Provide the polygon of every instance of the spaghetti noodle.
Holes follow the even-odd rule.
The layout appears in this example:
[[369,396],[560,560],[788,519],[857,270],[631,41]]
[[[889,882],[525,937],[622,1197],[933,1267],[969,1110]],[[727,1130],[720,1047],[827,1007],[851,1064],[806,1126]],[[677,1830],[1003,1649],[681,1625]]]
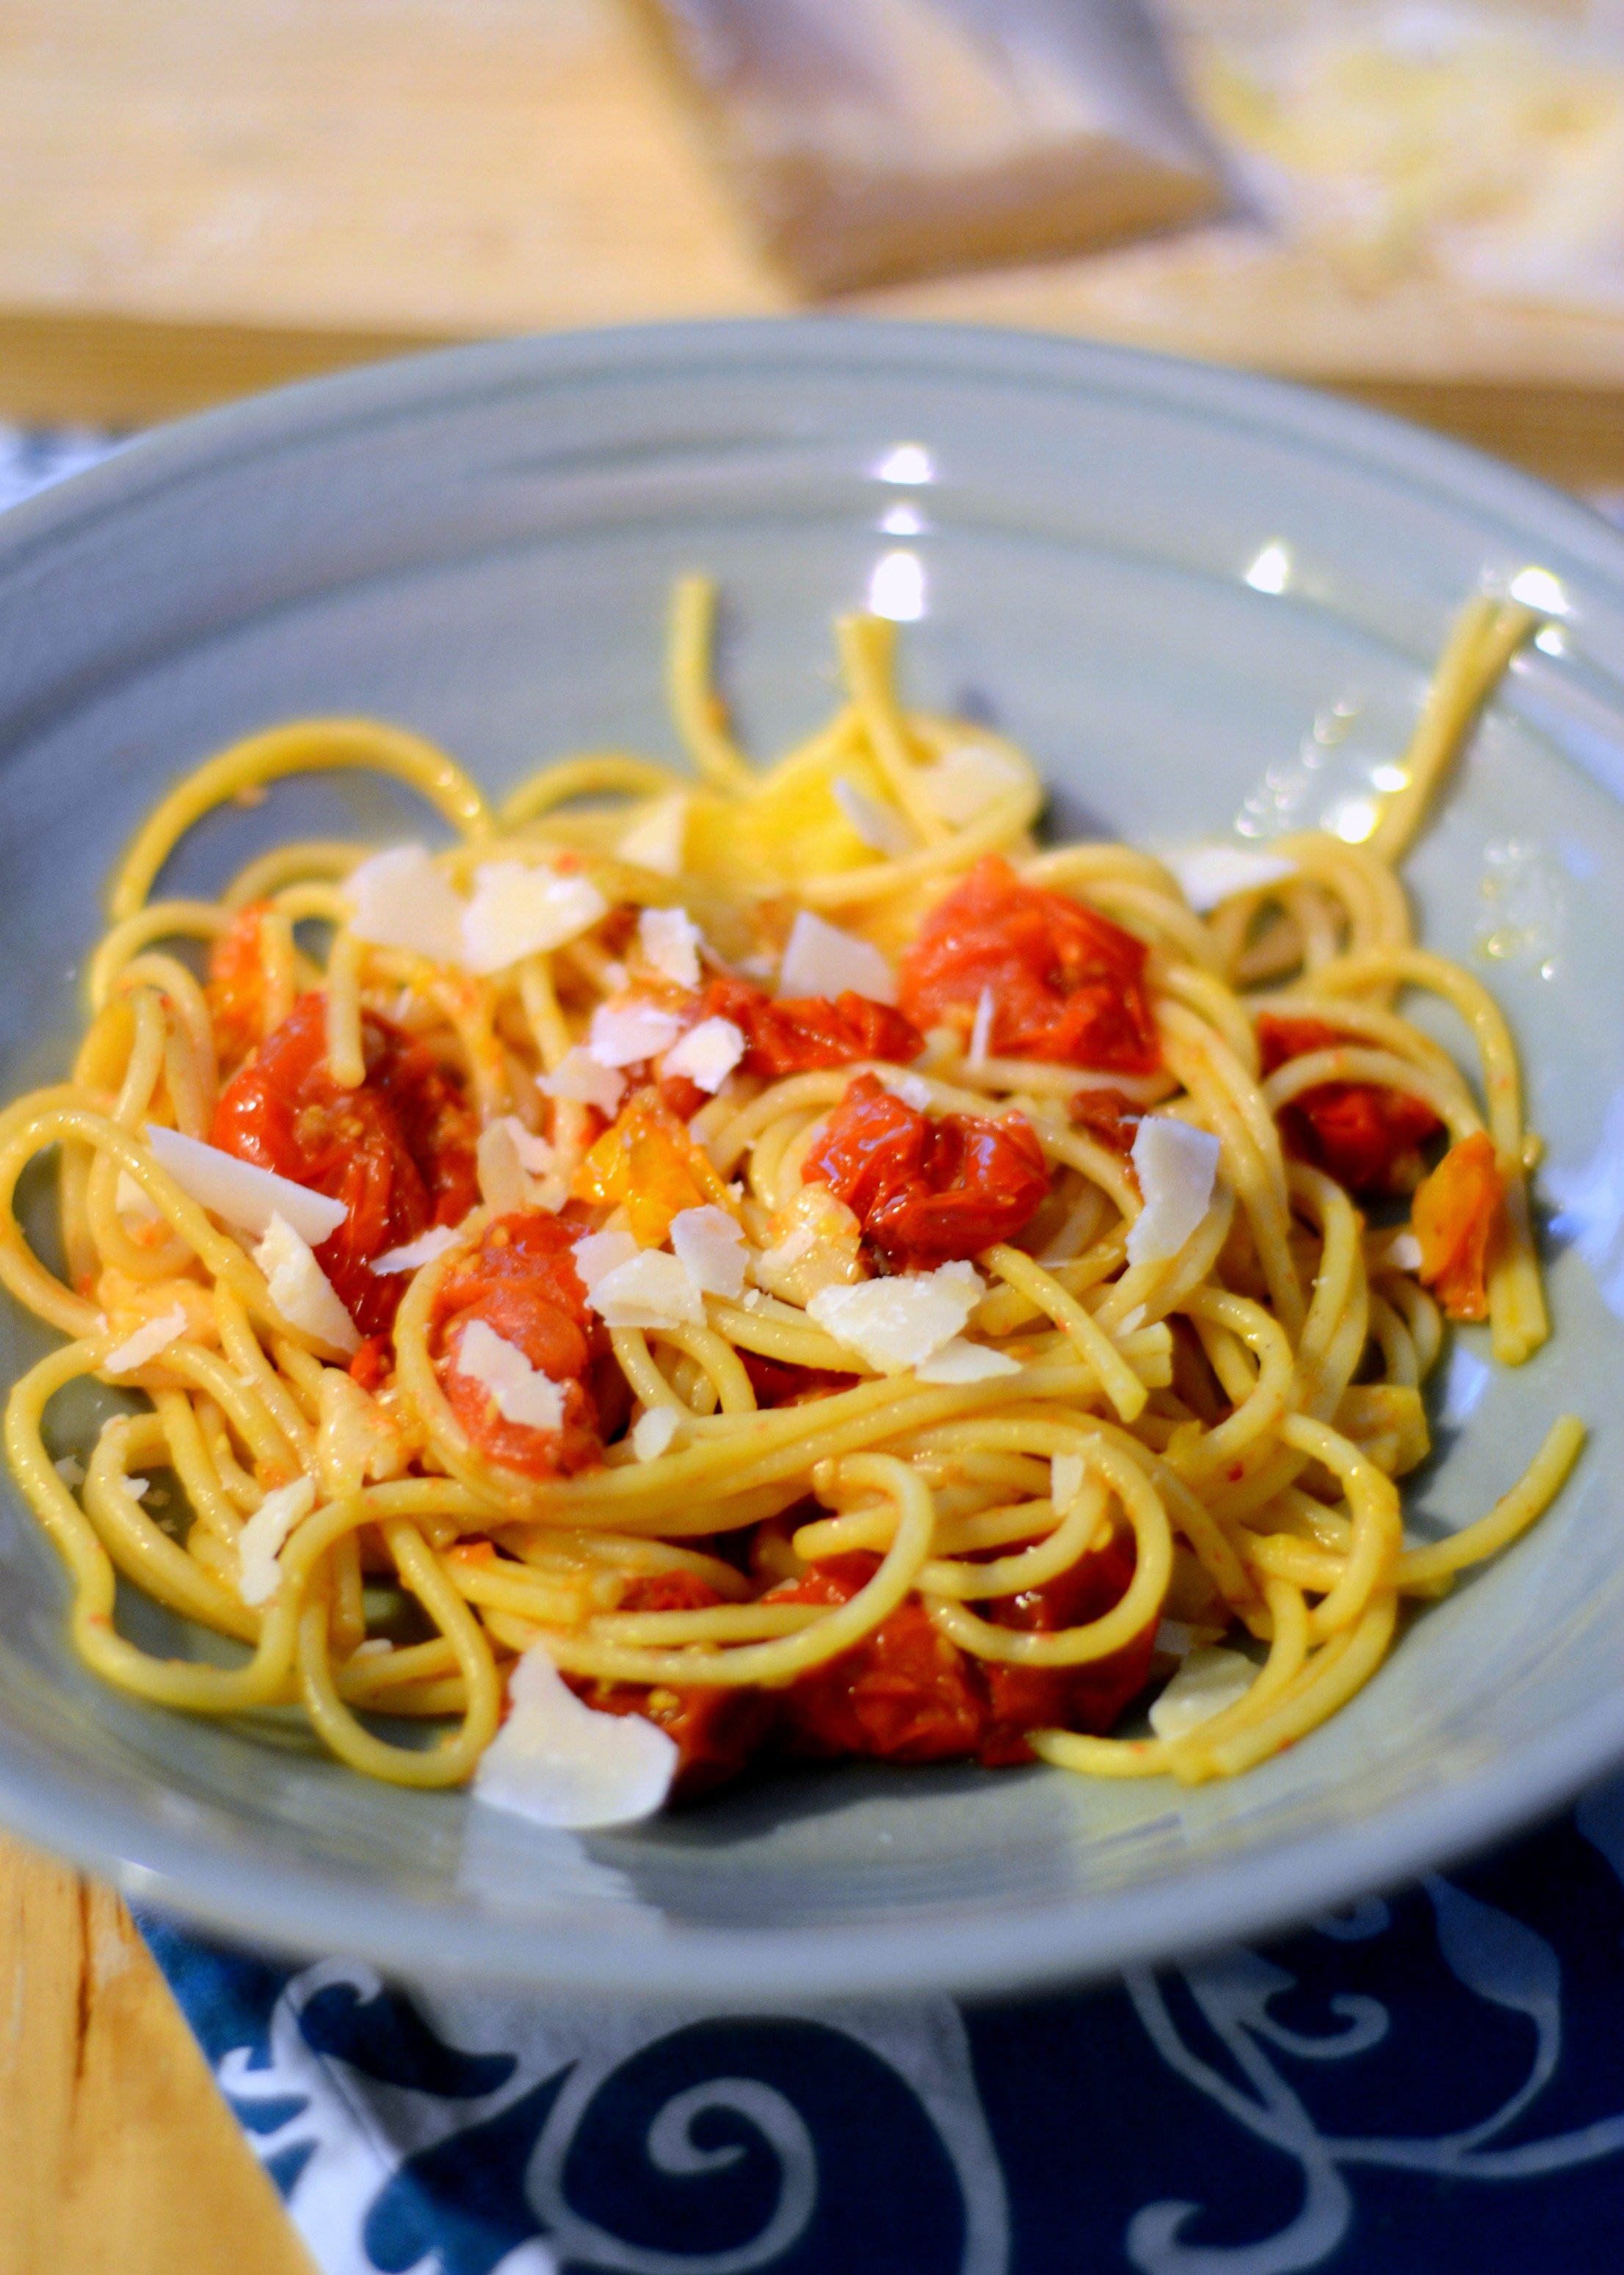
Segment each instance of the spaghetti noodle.
[[[613,751],[545,767],[498,808],[428,743],[365,720],[313,720],[258,735],[211,760],[163,799],[125,857],[88,977],[92,1019],[70,1077],[0,1114],[0,1279],[67,1340],[12,1387],[5,1437],[17,1481],[71,1572],[72,1642],[97,1674],[146,1700],[216,1716],[291,1707],[353,1769],[407,1786],[466,1780],[498,1733],[509,1668],[539,1649],[591,1709],[651,1719],[672,1737],[679,1794],[702,1791],[760,1752],[1047,1761],[1098,1776],[1234,1774],[1312,1730],[1377,1671],[1408,1599],[1433,1597],[1535,1521],[1564,1482],[1583,1431],[1563,1417],[1496,1510],[1449,1540],[1407,1547],[1396,1482],[1428,1449],[1421,1390],[1449,1317],[1486,1318],[1496,1359],[1520,1364],[1549,1333],[1526,1196],[1537,1154],[1506,1022],[1470,973],[1415,944],[1395,863],[1533,617],[1510,604],[1472,602],[1453,635],[1396,791],[1363,845],[1311,832],[1279,842],[1192,906],[1173,867],[1122,844],[1034,845],[1043,790],[1024,756],[986,729],[902,706],[888,622],[842,622],[842,707],[769,773],[745,760],[711,678],[712,588],[691,578],[676,593],[668,683],[694,779]],[[291,774],[359,766],[404,782],[457,834],[450,851],[302,842],[261,857],[215,901],[150,898],[178,840],[210,809]],[[138,1648],[115,1623],[117,1578],[242,1649],[165,1659]],[[47,1452],[46,1409],[82,1377],[145,1395],[104,1425],[85,1463]],[[31,1249],[12,1207],[24,1168],[58,1150],[64,1276]],[[1397,1006],[1414,989],[1447,1004],[1475,1046],[1477,1085]],[[1227,1635],[1246,1644],[1218,1709],[1171,1708]],[[1182,1660],[1149,1736],[1110,1735],[1128,1705]]]

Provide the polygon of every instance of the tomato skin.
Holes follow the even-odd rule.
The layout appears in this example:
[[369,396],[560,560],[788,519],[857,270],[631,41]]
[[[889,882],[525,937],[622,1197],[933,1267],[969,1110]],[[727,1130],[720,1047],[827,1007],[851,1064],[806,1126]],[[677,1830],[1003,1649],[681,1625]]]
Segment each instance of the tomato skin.
[[[776,1694],[737,1686],[651,1686],[566,1675],[570,1686],[594,1710],[618,1714],[639,1713],[666,1731],[678,1746],[678,1761],[669,1799],[678,1805],[698,1799],[736,1777],[763,1750],[774,1734],[780,1713]],[[697,1574],[674,1570],[632,1581],[618,1607],[626,1612],[657,1612],[708,1608],[724,1599]]]
[[950,1113],[934,1121],[886,1090],[875,1076],[865,1074],[852,1082],[803,1165],[803,1181],[825,1184],[857,1215],[868,1241],[892,1262],[925,1268],[975,1255],[992,1243],[1011,1237],[1028,1223],[1049,1192],[1049,1173],[1039,1141],[1023,1118],[1013,1114],[998,1120]]
[[797,1402],[854,1387],[860,1378],[855,1375],[824,1369],[797,1366],[740,1349],[737,1352],[762,1410]]
[[1068,1112],[1071,1122],[1106,1148],[1126,1160],[1130,1158],[1144,1109],[1116,1088],[1104,1085],[1079,1091],[1069,1102]]
[[[1420,1100],[1377,1085],[1330,1082],[1304,1092],[1280,1110],[1277,1118],[1289,1152],[1329,1174],[1356,1197],[1385,1197],[1412,1190],[1421,1169],[1419,1148],[1441,1133],[1444,1124]],[[1262,1013],[1257,1024],[1262,1072],[1265,1077],[1295,1057],[1347,1044],[1350,1039],[1323,1021]]]
[[451,1364],[441,1375],[447,1400],[475,1447],[491,1462],[538,1479],[572,1475],[600,1459],[603,1440],[602,1417],[588,1379],[608,1340],[591,1311],[570,1251],[575,1231],[542,1210],[525,1210],[496,1220],[486,1228],[476,1251],[450,1267],[437,1291],[430,1328],[430,1350],[454,1362],[465,1327],[477,1319],[523,1352],[533,1366],[564,1387],[564,1417],[562,1431],[542,1431],[502,1418],[487,1390]]
[[1481,1130],[1452,1146],[1415,1193],[1411,1223],[1422,1250],[1420,1278],[1433,1288],[1447,1317],[1459,1321],[1482,1320],[1488,1313],[1487,1274],[1490,1243],[1498,1223],[1505,1189],[1490,1138]]
[[737,1213],[729,1190],[678,1115],[663,1100],[657,1088],[648,1087],[633,1092],[618,1115],[593,1144],[577,1173],[571,1194],[576,1200],[603,1207],[626,1206],[631,1230],[642,1246],[658,1246],[665,1240],[674,1217],[689,1208],[712,1204]]
[[924,1036],[903,1012],[850,990],[833,1000],[824,997],[769,999],[764,992],[736,979],[713,979],[704,997],[703,1017],[723,1017],[740,1028],[748,1044],[742,1064],[747,1072],[769,1079],[872,1059],[907,1064],[924,1050]]
[[1076,900],[1023,882],[1002,858],[989,854],[931,913],[899,966],[899,1001],[909,1017],[922,1028],[942,1022],[969,1026],[984,992],[990,989],[994,1007],[988,1046],[994,1054],[1132,1074],[1153,1073],[1159,1064],[1159,1049],[1144,975],[1148,950],[1142,941]]
[[334,1081],[326,1062],[325,996],[315,992],[302,998],[287,1018],[250,1056],[221,1093],[210,1136],[219,1148],[344,1203],[347,1220],[314,1253],[364,1337],[388,1331],[404,1289],[399,1275],[375,1275],[367,1267],[381,1252],[415,1239],[433,1224],[457,1224],[478,1202],[474,1117],[459,1086],[424,1047],[390,1022],[367,1012],[361,1020],[366,1077],[355,1090],[344,1090]]
[[[937,1632],[918,1599],[910,1598],[856,1647],[794,1682],[783,1694],[786,1750],[820,1758],[857,1756],[909,1762],[974,1759],[989,1767],[1031,1760],[1025,1732],[1052,1727],[1104,1735],[1147,1681],[1155,1621],[1107,1659],[1075,1668],[1023,1668],[972,1658]],[[1111,1609],[1125,1591],[1134,1570],[1130,1547],[1114,1543],[1042,1587],[981,1607],[999,1625],[1047,1631],[1085,1623]],[[800,1579],[773,1587],[766,1600],[838,1605],[854,1596],[880,1566],[872,1554],[857,1553],[827,1560]]]

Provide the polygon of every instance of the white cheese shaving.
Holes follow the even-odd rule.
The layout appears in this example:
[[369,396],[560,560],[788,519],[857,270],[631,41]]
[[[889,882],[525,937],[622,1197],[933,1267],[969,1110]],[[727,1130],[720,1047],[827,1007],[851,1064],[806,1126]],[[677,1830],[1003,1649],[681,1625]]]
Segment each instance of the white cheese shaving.
[[1159,1621],[1153,1639],[1153,1651],[1182,1659],[1187,1657],[1195,1646],[1194,1629],[1186,1623],[1164,1618]]
[[262,1236],[277,1215],[311,1244],[319,1244],[345,1222],[345,1205],[170,1129],[147,1124],[144,1134],[155,1161],[189,1197],[239,1228]]
[[925,1365],[960,1334],[986,1288],[979,1275],[969,1263],[954,1262],[924,1274],[907,1274],[823,1289],[811,1297],[805,1310],[814,1322],[880,1374],[895,1374]]
[[1020,1373],[1020,1363],[1008,1355],[983,1344],[975,1343],[962,1336],[956,1336],[915,1370],[919,1381],[935,1384],[959,1384]]
[[684,865],[689,805],[687,794],[677,791],[657,799],[646,808],[619,841],[616,850],[618,858],[670,879],[678,876]]
[[657,1811],[668,1795],[677,1764],[678,1748],[668,1734],[643,1715],[603,1713],[586,1706],[570,1689],[539,1644],[522,1654],[509,1679],[510,1713],[479,1762],[472,1788],[475,1799],[552,1827],[578,1830],[634,1821]]
[[932,1101],[932,1092],[927,1084],[918,1077],[904,1071],[882,1067],[879,1070],[879,1077],[884,1088],[918,1112],[926,1112]]
[[539,1086],[544,1094],[555,1099],[592,1105],[607,1116],[615,1115],[626,1086],[623,1077],[580,1047],[571,1047],[553,1074],[540,1077]]
[[835,777],[831,786],[834,798],[852,830],[866,847],[889,858],[901,858],[915,849],[915,839],[903,820],[894,810],[876,800],[856,782],[844,775]]
[[142,1500],[150,1490],[150,1480],[138,1476],[126,1476],[119,1481],[125,1490],[132,1499],[137,1501]]
[[146,1323],[109,1355],[103,1364],[103,1372],[119,1376],[139,1369],[185,1334],[188,1323],[187,1313],[178,1304],[170,1311]]
[[274,1597],[281,1582],[280,1553],[293,1529],[313,1508],[317,1491],[313,1479],[304,1477],[267,1494],[257,1511],[245,1522],[238,1538],[238,1592],[243,1603],[253,1607],[268,1602]]
[[349,929],[358,940],[415,954],[441,964],[458,964],[462,960],[464,903],[422,844],[412,843],[386,850],[361,863],[347,878],[344,888],[353,905]]
[[608,912],[608,902],[584,875],[561,875],[548,867],[531,867],[515,859],[485,864],[474,872],[474,894],[462,917],[463,960],[473,973],[487,974],[502,970],[525,956],[558,948],[593,926]]
[[265,1275],[272,1303],[290,1323],[347,1354],[359,1349],[360,1340],[348,1312],[304,1237],[281,1216],[273,1214],[264,1236],[254,1248],[254,1261]]
[[563,1419],[563,1387],[533,1367],[523,1351],[497,1334],[483,1319],[470,1320],[461,1331],[452,1364],[454,1371],[488,1391],[504,1421],[542,1431],[560,1429]]
[[699,988],[700,975],[699,955],[701,936],[698,927],[680,906],[667,909],[644,908],[639,918],[638,931],[638,949],[644,962],[676,986],[691,990]]
[[480,1131],[476,1146],[476,1169],[481,1201],[496,1214],[502,1215],[524,1209],[529,1202],[530,1188],[513,1135],[505,1120],[495,1121]]
[[718,1016],[700,1022],[685,1034],[665,1054],[661,1063],[661,1074],[684,1077],[707,1093],[714,1095],[744,1056],[747,1039],[736,1024]]
[[578,1274],[589,1296],[609,1274],[640,1253],[638,1242],[629,1232],[616,1228],[585,1236],[573,1244],[572,1253]]
[[391,1274],[421,1268],[457,1244],[461,1235],[450,1227],[437,1226],[429,1228],[416,1240],[385,1251],[372,1261],[369,1268],[375,1274]]
[[128,1171],[119,1170],[115,1189],[115,1207],[117,1213],[141,1225],[157,1221],[161,1213],[145,1190]]
[[645,1000],[625,998],[599,1004],[593,1016],[587,1047],[590,1057],[601,1067],[617,1069],[638,1062],[661,1056],[677,1040],[683,1024],[678,1016]]
[[337,1366],[323,1367],[317,1390],[316,1465],[325,1493],[334,1499],[359,1491],[366,1481],[388,1481],[404,1473],[413,1449],[386,1409]]
[[1069,1510],[1082,1491],[1085,1472],[1082,1455],[1076,1453],[1062,1453],[1053,1457],[1051,1462],[1051,1500],[1055,1511],[1062,1516]]
[[631,1432],[631,1442],[635,1458],[640,1464],[657,1459],[669,1448],[680,1428],[680,1417],[669,1407],[657,1406],[649,1409],[638,1417]]
[[702,1294],[678,1258],[657,1250],[644,1251],[602,1276],[589,1292],[589,1303],[610,1327],[667,1328],[683,1325],[703,1325],[706,1316]]
[[1205,1645],[1190,1650],[1175,1675],[1149,1710],[1149,1721],[1157,1737],[1166,1740],[1176,1739],[1212,1719],[1243,1697],[1250,1688],[1258,1669],[1241,1653],[1218,1646]]
[[1162,857],[1166,866],[1172,872],[1191,909],[1200,914],[1209,913],[1234,896],[1275,883],[1297,873],[1296,864],[1260,848],[1214,841],[1170,851]]
[[64,1484],[71,1489],[74,1489],[84,1483],[86,1474],[82,1462],[76,1455],[70,1454],[57,1459],[53,1464],[56,1472]]
[[388,1637],[372,1636],[363,1640],[351,1654],[351,1662],[376,1659],[391,1654],[395,1646]]
[[1397,1234],[1387,1245],[1385,1259],[1386,1268],[1409,1273],[1418,1272],[1424,1260],[1420,1240],[1412,1231],[1403,1230]]
[[978,998],[966,1056],[967,1065],[973,1069],[984,1068],[988,1058],[992,1031],[996,1009],[993,993],[990,986],[983,988]]
[[956,827],[972,821],[993,799],[1029,782],[1029,773],[1013,754],[987,745],[963,744],[947,753],[941,760],[919,770],[917,782],[927,803],[940,818]]
[[682,1211],[671,1221],[670,1243],[676,1257],[699,1290],[736,1300],[744,1292],[747,1252],[741,1226],[725,1211],[712,1204]]
[[1220,1156],[1219,1139],[1171,1115],[1146,1114],[1140,1121],[1131,1152],[1145,1206],[1127,1236],[1127,1258],[1130,1266],[1164,1260],[1175,1256],[1197,1228],[1211,1205]]
[[877,948],[803,910],[797,917],[783,954],[779,976],[779,994],[787,997],[822,996],[832,999],[851,990],[886,1005],[895,1003],[895,984],[889,963]]

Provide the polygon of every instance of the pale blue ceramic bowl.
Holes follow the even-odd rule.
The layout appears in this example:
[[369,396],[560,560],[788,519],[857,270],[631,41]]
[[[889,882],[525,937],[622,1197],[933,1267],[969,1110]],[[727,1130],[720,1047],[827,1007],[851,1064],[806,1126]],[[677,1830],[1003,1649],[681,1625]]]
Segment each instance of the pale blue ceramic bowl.
[[[62,1570],[8,1487],[0,1523],[0,1811],[17,1830],[114,1877],[127,1892],[245,1938],[544,1988],[746,2001],[945,1986],[966,1991],[1077,1976],[1283,1924],[1511,1830],[1624,1757],[1624,540],[1575,503],[1453,444],[1310,394],[1190,364],[1021,335],[810,321],[589,335],[434,355],[285,391],[164,432],[0,522],[0,1076],[5,1095],[63,1069],[79,1017],[77,979],[110,862],[164,786],[221,742],[298,712],[376,712],[439,737],[495,790],[546,756],[588,743],[673,751],[661,693],[661,616],[673,575],[703,566],[728,590],[727,670],[748,741],[767,753],[830,705],[829,617],[867,595],[910,615],[906,671],[923,700],[980,712],[1022,739],[1053,779],[1060,825],[1152,839],[1348,813],[1399,750],[1453,609],[1481,580],[1518,578],[1564,611],[1561,638],[1520,666],[1410,870],[1430,941],[1468,961],[1495,933],[1493,980],[1522,1041],[1545,1162],[1556,1339],[1521,1373],[1491,1373],[1479,1335],[1462,1334],[1442,1380],[1436,1460],[1410,1492],[1421,1530],[1456,1525],[1489,1505],[1564,1406],[1591,1424],[1593,1446],[1558,1508],[1525,1542],[1416,1622],[1386,1670],[1330,1727],[1235,1784],[1087,1784],[1052,1772],[842,1770],[780,1778],[679,1818],[588,1840],[542,1835],[450,1795],[413,1795],[359,1780],[288,1733],[191,1720],[110,1694],[66,1651]],[[280,789],[268,806],[211,820],[176,864],[176,883],[210,886],[274,836],[423,826],[376,787],[341,781]],[[44,1339],[5,1306],[0,1360],[10,1376]],[[155,1641],[164,1623],[133,1606],[132,1629]]]

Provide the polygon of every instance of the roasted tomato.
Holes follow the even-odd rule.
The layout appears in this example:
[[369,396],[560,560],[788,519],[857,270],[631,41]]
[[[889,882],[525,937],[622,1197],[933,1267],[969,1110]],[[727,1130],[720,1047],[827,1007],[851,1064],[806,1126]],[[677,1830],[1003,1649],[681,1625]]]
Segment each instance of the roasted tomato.
[[951,1113],[934,1121],[886,1090],[875,1076],[865,1074],[853,1080],[803,1166],[804,1181],[826,1185],[857,1215],[866,1237],[881,1253],[897,1263],[930,1268],[951,1259],[970,1258],[992,1243],[1010,1238],[1028,1223],[1049,1191],[1049,1175],[1040,1146],[1028,1122],[1017,1114],[994,1120]]
[[922,1029],[940,1022],[969,1026],[986,990],[993,1004],[988,1046],[994,1054],[1136,1075],[1155,1071],[1160,1057],[1144,973],[1147,952],[1144,944],[1099,914],[1063,895],[1023,883],[1003,858],[989,855],[931,912],[899,967],[899,1001],[909,1016]]
[[727,1186],[679,1118],[652,1087],[636,1092],[590,1150],[576,1175],[574,1198],[603,1206],[626,1206],[631,1232],[643,1246],[657,1246],[664,1241],[675,1215],[707,1203],[735,1211]]
[[1421,1279],[1433,1288],[1448,1318],[1463,1321],[1482,1320],[1488,1311],[1487,1279],[1488,1254],[1504,1195],[1504,1184],[1489,1137],[1480,1131],[1453,1145],[1414,1194],[1411,1224],[1422,1249]]
[[262,900],[238,911],[228,930],[214,941],[208,953],[206,992],[220,1065],[226,1069],[235,1069],[261,1039],[263,1032],[265,989],[261,921],[270,905]]
[[905,1063],[916,1058],[925,1047],[921,1033],[903,1012],[850,990],[833,1000],[824,997],[770,999],[761,991],[735,979],[713,979],[704,999],[703,1017],[722,1017],[739,1027],[748,1041],[743,1065],[748,1072],[768,1078],[873,1059]]
[[[500,1218],[487,1227],[475,1251],[452,1266],[438,1289],[431,1326],[431,1349],[448,1362],[441,1377],[449,1402],[474,1444],[492,1462],[541,1478],[573,1474],[598,1459],[606,1432],[597,1395],[611,1369],[599,1364],[608,1349],[604,1331],[591,1311],[570,1250],[577,1231],[542,1210],[528,1210]],[[522,1352],[532,1366],[563,1388],[563,1423],[559,1430],[542,1430],[503,1418],[489,1389],[456,1365],[463,1334],[476,1319]]]
[[[1109,1658],[1076,1668],[1024,1669],[971,1658],[938,1633],[919,1601],[909,1598],[859,1645],[796,1682],[782,1694],[786,1749],[823,1758],[850,1755],[911,1762],[972,1758],[992,1767],[1032,1758],[1023,1734],[1036,1727],[1058,1727],[1103,1735],[1147,1680],[1154,1623]],[[997,1624],[1048,1631],[1099,1619],[1119,1601],[1132,1576],[1131,1550],[1114,1545],[1046,1586],[985,1607]],[[772,1588],[768,1600],[835,1605],[850,1599],[879,1568],[877,1556],[856,1553],[827,1561],[802,1577]]]
[[[651,1686],[570,1676],[566,1678],[586,1704],[599,1712],[641,1714],[668,1733],[679,1750],[671,1797],[677,1803],[694,1800],[735,1777],[765,1748],[778,1720],[778,1695],[745,1686]],[[724,1599],[699,1575],[675,1570],[632,1582],[619,1606],[626,1612],[661,1612],[706,1608]]]
[[325,996],[312,993],[249,1058],[222,1092],[211,1133],[212,1143],[230,1153],[344,1202],[347,1220],[315,1252],[363,1337],[388,1331],[404,1286],[399,1275],[375,1275],[366,1267],[380,1253],[416,1238],[433,1224],[457,1224],[478,1202],[475,1120],[460,1087],[426,1049],[389,1022],[368,1012],[362,1020],[366,1079],[351,1091],[334,1082],[326,1061]]
[[[1421,1147],[1442,1132],[1443,1124],[1423,1102],[1400,1091],[1369,1084],[1329,1082],[1303,1092],[1281,1109],[1277,1119],[1289,1152],[1326,1172],[1356,1196],[1386,1196],[1412,1190],[1422,1172]],[[1264,1012],[1257,1022],[1262,1071],[1265,1077],[1290,1060],[1348,1043],[1351,1039],[1319,1019],[1282,1017]]]
[[1131,1154],[1144,1109],[1114,1086],[1097,1086],[1080,1091],[1069,1102],[1068,1112],[1072,1123],[1105,1147],[1127,1160]]

